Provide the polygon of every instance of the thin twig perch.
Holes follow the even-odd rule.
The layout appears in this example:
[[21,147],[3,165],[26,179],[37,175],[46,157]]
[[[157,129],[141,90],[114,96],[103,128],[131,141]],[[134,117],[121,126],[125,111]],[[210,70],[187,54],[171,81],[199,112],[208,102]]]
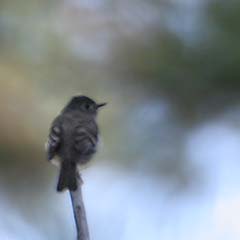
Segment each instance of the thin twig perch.
[[70,191],[70,193],[72,204],[75,221],[76,225],[77,233],[77,240],[90,240],[89,232],[88,227],[85,209],[82,194],[82,186],[83,182],[80,174],[78,173],[77,179],[78,183],[78,189],[75,191]]

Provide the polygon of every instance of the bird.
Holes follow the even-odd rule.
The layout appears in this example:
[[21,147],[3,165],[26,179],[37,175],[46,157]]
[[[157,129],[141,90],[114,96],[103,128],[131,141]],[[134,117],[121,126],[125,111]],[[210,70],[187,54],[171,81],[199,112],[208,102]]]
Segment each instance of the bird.
[[57,191],[60,192],[66,189],[72,191],[76,191],[78,187],[78,183],[77,179],[78,173],[78,169],[87,164],[96,152],[99,139],[99,130],[97,122],[97,116],[100,109],[108,103],[102,103],[98,104],[92,99],[83,95],[72,96],[71,99],[56,118],[53,121],[50,128],[48,138],[46,145],[47,159],[52,163],[56,165],[56,162],[60,167],[60,171],[57,186]]

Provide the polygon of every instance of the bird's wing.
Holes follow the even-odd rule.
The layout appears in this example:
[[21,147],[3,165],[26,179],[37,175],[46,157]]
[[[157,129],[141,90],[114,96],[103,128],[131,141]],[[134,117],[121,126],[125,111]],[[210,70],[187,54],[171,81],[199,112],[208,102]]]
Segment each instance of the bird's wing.
[[61,143],[61,127],[60,122],[58,118],[56,118],[53,122],[51,127],[47,143],[46,142],[46,146],[47,156],[48,160],[52,160],[57,153]]
[[80,154],[87,155],[92,154],[96,152],[96,150],[98,139],[98,132],[97,125],[93,123],[85,125],[86,124],[80,124],[76,127],[75,131],[74,140],[74,149]]

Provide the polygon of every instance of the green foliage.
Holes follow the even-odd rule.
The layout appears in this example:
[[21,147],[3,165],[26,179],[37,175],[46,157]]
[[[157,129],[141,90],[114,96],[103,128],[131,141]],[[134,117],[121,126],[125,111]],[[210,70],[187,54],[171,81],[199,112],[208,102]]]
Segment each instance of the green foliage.
[[[239,67],[240,57],[240,50],[239,46],[240,34],[240,29],[238,25],[240,18],[240,4],[236,1],[216,1],[209,4],[204,11],[202,21],[204,27],[199,28],[198,39],[191,43],[168,30],[157,29],[153,29],[149,32],[143,32],[141,36],[124,42],[115,52],[115,65],[117,74],[121,74],[129,81],[133,79],[148,87],[154,93],[166,95],[171,99],[181,108],[186,108],[190,111],[198,108],[203,104],[207,104],[218,99],[221,106],[222,107],[231,103],[239,97],[240,83],[240,71]],[[220,100],[224,97],[224,101]]]

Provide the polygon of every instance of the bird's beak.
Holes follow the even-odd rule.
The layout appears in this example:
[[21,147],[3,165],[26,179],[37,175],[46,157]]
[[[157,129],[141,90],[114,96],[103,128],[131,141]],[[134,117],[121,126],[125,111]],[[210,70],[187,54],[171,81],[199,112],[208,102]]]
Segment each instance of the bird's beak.
[[97,104],[97,109],[98,109],[108,104],[106,103],[100,103],[102,104]]

